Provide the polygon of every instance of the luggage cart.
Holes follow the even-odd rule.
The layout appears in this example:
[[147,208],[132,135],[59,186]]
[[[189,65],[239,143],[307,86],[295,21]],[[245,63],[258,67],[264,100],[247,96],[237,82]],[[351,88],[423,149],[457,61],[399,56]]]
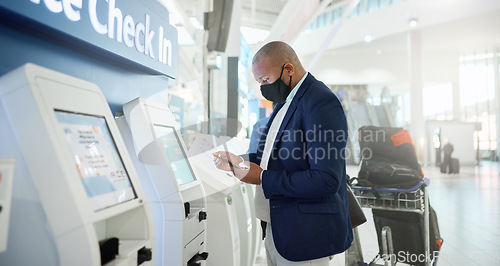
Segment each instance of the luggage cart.
[[[423,215],[424,225],[423,231],[424,249],[424,254],[430,254],[429,217],[429,202],[428,187],[430,183],[430,179],[425,177],[416,185],[410,189],[378,188],[364,187],[353,185],[352,188],[360,204],[364,208],[398,211],[411,212],[417,213]],[[392,238],[391,227],[385,226],[381,230],[382,246],[381,250],[383,254],[379,254],[368,264],[363,261],[362,249],[357,228],[353,230],[354,236],[353,243],[346,254],[346,265],[350,266],[369,265],[382,265],[391,266],[396,265],[396,260],[389,260],[386,258],[391,258],[390,254],[395,257]],[[437,256],[431,261],[425,260],[425,266],[435,265],[437,261]],[[384,264],[377,264],[380,260],[384,260]]]

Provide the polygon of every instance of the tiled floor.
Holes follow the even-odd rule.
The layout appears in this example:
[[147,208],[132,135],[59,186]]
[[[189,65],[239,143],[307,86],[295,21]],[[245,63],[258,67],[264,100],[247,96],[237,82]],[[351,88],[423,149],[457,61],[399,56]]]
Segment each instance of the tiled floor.
[[[431,166],[423,168],[424,174],[432,180],[429,189],[430,201],[437,214],[441,236],[444,242],[437,265],[470,266],[482,265],[487,266],[500,265],[500,167],[498,163],[482,162],[480,166],[462,166],[460,174],[450,175],[440,173],[438,168]],[[378,251],[377,239],[370,209],[364,209],[369,221],[358,229],[365,262],[371,261]],[[261,244],[261,251],[254,266],[266,266],[265,253]],[[338,254],[329,266],[344,265],[344,254]],[[358,167],[350,166],[347,172],[352,176],[357,176]]]

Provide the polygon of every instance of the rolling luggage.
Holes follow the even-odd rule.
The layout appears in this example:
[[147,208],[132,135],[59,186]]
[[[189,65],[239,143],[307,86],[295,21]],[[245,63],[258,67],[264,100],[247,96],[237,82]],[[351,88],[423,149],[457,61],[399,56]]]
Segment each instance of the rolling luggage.
[[[428,195],[427,188],[430,179],[424,177],[416,155],[415,149],[408,131],[400,128],[393,128],[369,126],[359,128],[359,139],[362,157],[356,185],[352,187],[357,191],[357,196],[362,206],[371,208],[379,245],[379,253],[372,263],[379,259],[384,259],[386,264],[389,258],[391,263],[395,261],[418,266],[435,264],[443,241],[440,235],[436,213],[428,203]],[[429,233],[429,253],[426,249],[425,235]],[[429,218],[427,222],[423,219],[427,214]]]
[[376,229],[379,244],[380,254],[383,254],[382,245],[382,229],[386,226],[390,227],[392,235],[392,240],[394,252],[391,256],[391,260],[417,266],[424,265],[427,261],[432,262],[439,254],[443,241],[440,235],[436,213],[432,207],[429,208],[429,218],[430,254],[425,254],[424,239],[424,215],[419,213],[411,212],[387,210],[376,209],[372,209],[373,217]]
[[460,170],[460,164],[458,159],[456,158],[451,158],[450,171],[450,173],[454,174],[458,174]]
[[444,161],[441,165],[440,170],[441,173],[458,174],[460,170],[460,164],[458,159],[456,158],[451,158],[448,164],[445,164]]

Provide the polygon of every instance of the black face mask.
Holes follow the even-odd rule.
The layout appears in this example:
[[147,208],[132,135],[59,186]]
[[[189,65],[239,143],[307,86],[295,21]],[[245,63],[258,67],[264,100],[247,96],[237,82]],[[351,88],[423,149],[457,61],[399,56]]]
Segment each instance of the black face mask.
[[275,103],[281,103],[285,102],[288,95],[290,94],[291,90],[291,84],[292,78],[290,75],[290,81],[289,85],[286,85],[286,83],[282,81],[281,77],[284,69],[284,65],[283,65],[280,76],[276,81],[271,84],[261,85],[260,88],[262,94],[264,98]]

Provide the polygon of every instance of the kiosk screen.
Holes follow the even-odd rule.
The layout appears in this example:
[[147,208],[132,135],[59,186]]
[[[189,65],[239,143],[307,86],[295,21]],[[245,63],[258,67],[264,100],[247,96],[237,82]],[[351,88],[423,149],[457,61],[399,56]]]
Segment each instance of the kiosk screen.
[[154,127],[156,136],[162,145],[165,151],[172,170],[174,173],[178,184],[181,185],[195,180],[195,178],[179,139],[173,127],[160,125],[155,124]]
[[110,132],[104,117],[56,110],[55,112],[60,126],[73,153],[76,167],[92,207],[96,211],[128,201],[137,197]]

